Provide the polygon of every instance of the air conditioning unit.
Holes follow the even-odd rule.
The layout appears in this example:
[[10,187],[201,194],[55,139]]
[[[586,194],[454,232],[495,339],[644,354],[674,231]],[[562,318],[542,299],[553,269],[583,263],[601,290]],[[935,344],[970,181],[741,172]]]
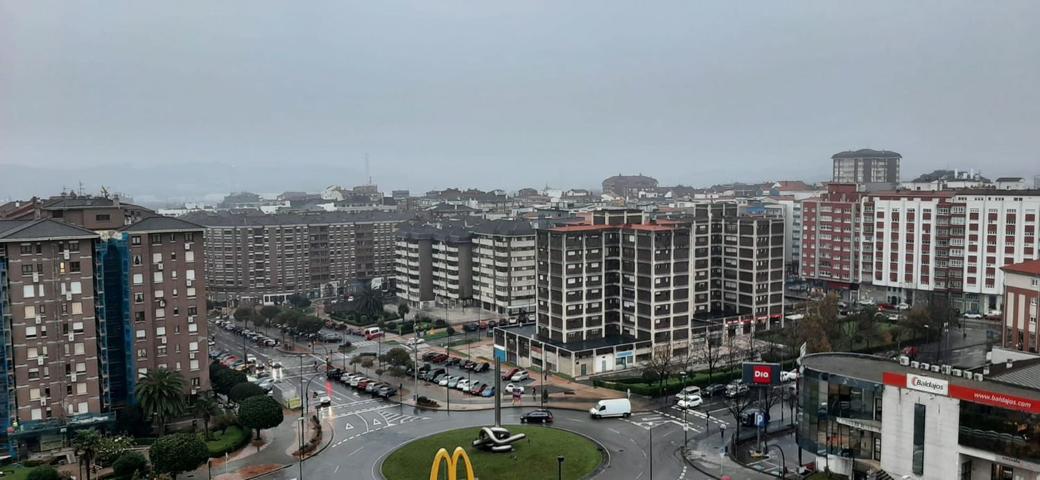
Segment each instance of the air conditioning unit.
[[160,340],[160,344],[165,345],[167,344],[167,340],[166,337],[160,337],[159,340]]
[[38,283],[39,281],[39,272],[33,272],[32,276],[33,280],[33,283]]
[[40,325],[42,322],[42,316],[40,315],[36,315],[35,320],[35,324]]
[[70,258],[70,251],[68,250],[64,250],[63,253],[63,257],[65,260],[69,260]]
[[72,382],[76,382],[77,380],[77,374],[75,373],[71,373],[70,376],[70,381]]
[[910,363],[910,367],[915,369],[919,368],[920,364],[920,362],[916,361],[911,361]]
[[163,263],[158,263],[157,265],[157,269],[158,271],[162,271],[164,270]]
[[38,356],[37,359],[37,364],[40,366],[44,365],[45,361],[44,357],[40,356]]
[[950,375],[952,371],[952,367],[949,365],[942,365],[941,368],[941,372],[946,375]]
[[70,332],[68,335],[68,341],[70,341],[71,342],[75,340],[75,336],[74,332]]
[[974,373],[974,380],[979,381],[981,381],[980,382],[984,380],[984,376],[981,374],[976,373],[975,375]]
[[71,301],[72,299],[72,295],[71,291],[66,293],[65,292],[65,296],[67,301]]
[[931,365],[931,371],[934,373],[939,373],[941,369],[940,365]]
[[931,365],[929,363],[923,362],[920,365],[920,369],[925,370],[930,370]]
[[187,280],[186,281],[186,287],[193,287],[193,286],[194,281],[190,279]]
[[951,374],[956,377],[962,377],[963,375],[963,373],[961,369],[954,368],[951,370]]

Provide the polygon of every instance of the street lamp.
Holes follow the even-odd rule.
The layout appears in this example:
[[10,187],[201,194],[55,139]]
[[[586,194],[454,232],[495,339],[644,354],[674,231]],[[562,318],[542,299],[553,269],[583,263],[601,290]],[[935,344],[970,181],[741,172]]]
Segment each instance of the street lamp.
[[780,473],[776,476],[779,478],[785,478],[786,472],[786,464],[785,455],[782,449],[776,444],[771,445],[767,445],[764,451],[768,451],[770,448],[774,448],[780,453],[781,459],[781,468]]
[[559,456],[557,457],[558,467],[558,480],[562,480],[562,466],[565,460],[565,456]]
[[690,407],[688,397],[686,397],[686,384],[687,372],[684,370],[681,374],[683,386],[683,398],[686,403],[683,409],[683,427],[684,439],[683,450],[687,449],[688,441],[688,433],[687,412]]

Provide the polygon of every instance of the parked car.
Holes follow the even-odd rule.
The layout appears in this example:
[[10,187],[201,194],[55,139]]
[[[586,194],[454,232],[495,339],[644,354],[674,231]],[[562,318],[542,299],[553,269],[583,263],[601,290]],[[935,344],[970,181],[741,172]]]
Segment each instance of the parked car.
[[481,394],[482,397],[487,398],[493,397],[495,394],[495,389],[493,386],[489,386],[486,388],[482,389]]
[[502,376],[502,380],[511,380],[514,374],[515,374],[521,370],[518,368],[514,368],[510,370],[507,373]]
[[749,389],[748,385],[741,383],[727,385],[725,393],[725,398],[732,398],[748,393]]
[[516,382],[524,381],[529,379],[529,373],[525,370],[521,370],[516,372],[510,377],[511,381]]
[[697,386],[688,386],[674,395],[676,401],[682,400],[687,397],[695,395],[700,396],[701,392],[701,388]]
[[480,364],[476,365],[473,369],[474,373],[479,373],[487,370],[490,368],[490,364],[487,362],[481,362]]
[[462,379],[460,380],[459,380],[455,387],[457,389],[463,392],[467,392],[469,389],[469,380],[467,379]]
[[768,414],[757,408],[750,408],[742,413],[740,417],[740,421],[741,425],[749,427],[756,427],[755,423],[757,415],[762,414],[766,415],[766,419],[768,422]]
[[970,312],[972,313],[965,313],[962,318],[971,319],[982,319],[983,315],[979,313],[975,312]]
[[473,380],[470,384],[468,388],[468,393],[474,394],[479,394],[480,389],[487,385],[477,380]]
[[379,390],[376,394],[376,396],[381,398],[388,399],[393,397],[397,395],[398,391],[396,388],[387,386],[389,387],[384,387]]
[[515,385],[512,383],[508,383],[505,388],[506,392],[511,393],[524,393],[524,386],[520,385]]
[[553,414],[547,409],[539,409],[523,414],[520,419],[521,423],[553,423]]
[[462,378],[458,376],[453,376],[448,382],[446,386],[449,388],[456,388],[459,381],[463,380]]

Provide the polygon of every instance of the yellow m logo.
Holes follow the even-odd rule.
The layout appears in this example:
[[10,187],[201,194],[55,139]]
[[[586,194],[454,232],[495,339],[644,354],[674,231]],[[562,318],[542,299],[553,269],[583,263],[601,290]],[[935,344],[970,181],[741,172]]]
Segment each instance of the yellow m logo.
[[458,480],[457,472],[457,468],[459,460],[464,460],[467,476],[467,480],[475,480],[474,472],[469,458],[463,447],[457,447],[449,457],[448,451],[442,447],[436,454],[431,469],[430,480],[438,480],[439,476],[442,458],[447,464],[448,480]]

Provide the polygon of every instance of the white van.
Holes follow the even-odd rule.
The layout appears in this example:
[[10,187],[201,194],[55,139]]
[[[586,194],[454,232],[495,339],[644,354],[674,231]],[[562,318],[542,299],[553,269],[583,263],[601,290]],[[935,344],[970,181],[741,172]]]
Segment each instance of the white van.
[[592,418],[619,417],[628,418],[631,414],[631,403],[627,398],[615,399],[600,400],[595,407],[591,408],[589,412]]
[[366,328],[363,332],[364,337],[368,340],[372,340],[383,336],[383,333],[379,327],[369,327],[371,328]]

